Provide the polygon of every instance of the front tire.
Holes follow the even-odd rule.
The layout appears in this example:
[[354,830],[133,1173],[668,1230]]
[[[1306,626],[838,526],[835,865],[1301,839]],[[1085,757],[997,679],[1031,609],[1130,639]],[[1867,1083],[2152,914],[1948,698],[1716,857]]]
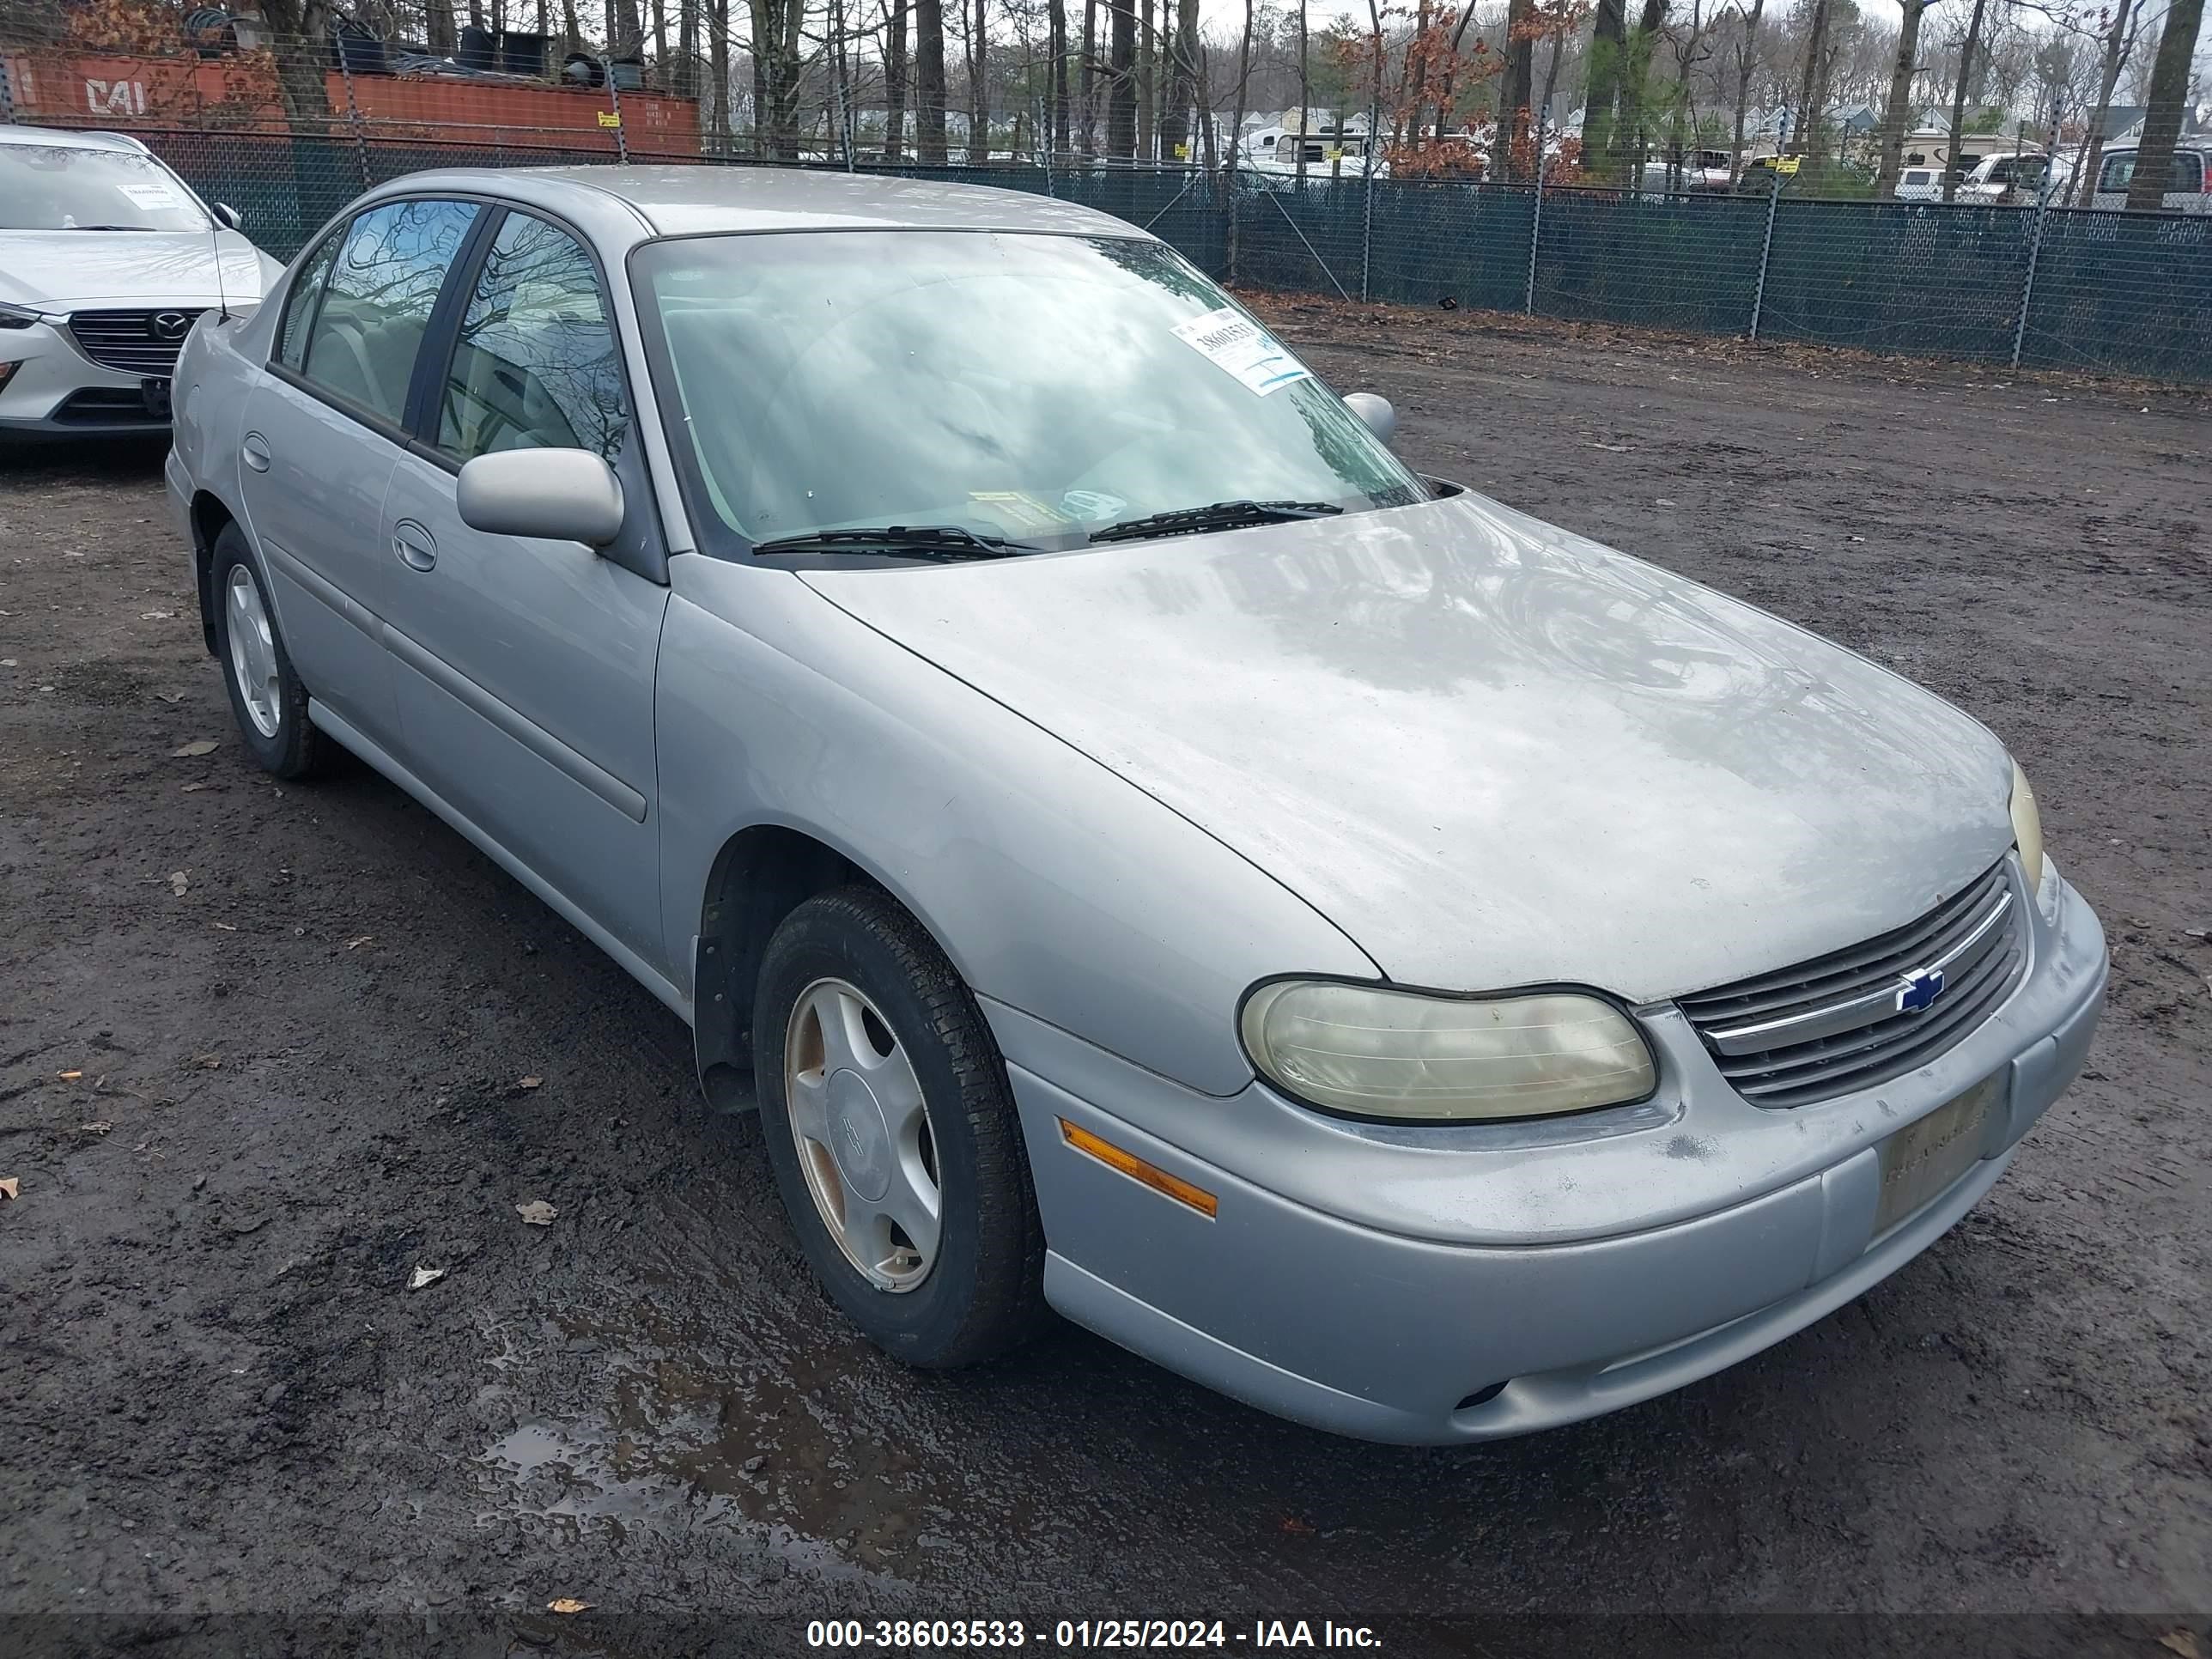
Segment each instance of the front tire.
[[918,1368],[951,1369],[988,1361],[1024,1341],[1042,1324],[1043,1241],[1026,1153],[1002,1060],[971,994],[930,937],[912,916],[877,889],[854,885],[807,900],[781,924],[765,952],[754,1008],[754,1053],[765,1141],[785,1206],[816,1276],[847,1316],[889,1354]]
[[212,550],[216,641],[235,720],[246,750],[264,770],[286,780],[311,777],[326,767],[334,745],[307,719],[308,694],[294,671],[243,532],[234,523],[219,532]]

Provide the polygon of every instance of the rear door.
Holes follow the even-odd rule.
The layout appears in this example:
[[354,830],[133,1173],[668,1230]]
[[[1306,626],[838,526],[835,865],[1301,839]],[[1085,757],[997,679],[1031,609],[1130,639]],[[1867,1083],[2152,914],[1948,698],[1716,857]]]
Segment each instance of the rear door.
[[[602,273],[581,238],[550,219],[512,207],[497,211],[456,284],[410,422],[422,441],[398,459],[383,504],[381,538],[394,550],[385,633],[406,753],[436,793],[658,973],[669,972],[659,927],[653,690],[660,627],[668,597],[657,520],[634,433],[630,397]],[[456,505],[457,473],[468,459],[495,451],[536,447],[582,447],[607,458],[623,482],[629,514],[623,539],[602,553],[577,542],[485,535],[464,524]]]
[[398,727],[379,623],[393,587],[393,562],[380,530],[385,494],[406,441],[404,418],[416,357],[441,286],[465,246],[480,209],[471,202],[440,198],[394,201],[368,209],[332,231],[302,268],[277,332],[278,351],[247,398],[241,440],[243,504],[295,667],[313,696],[384,747],[394,746]]

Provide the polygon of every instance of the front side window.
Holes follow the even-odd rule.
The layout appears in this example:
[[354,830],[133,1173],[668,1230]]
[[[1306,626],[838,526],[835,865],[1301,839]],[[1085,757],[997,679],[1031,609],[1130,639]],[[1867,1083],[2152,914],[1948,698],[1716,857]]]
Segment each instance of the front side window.
[[628,420],[623,377],[595,265],[572,235],[549,222],[518,211],[510,213],[497,230],[463,316],[453,357],[440,400],[438,445],[463,460],[497,450],[541,447],[583,447],[611,459]]
[[648,244],[632,256],[667,430],[684,456],[693,519],[732,546],[865,526],[952,526],[1042,545],[1073,547],[1116,522],[1232,501],[1323,502],[1346,511],[1414,502],[1427,492],[1351,411],[1204,276],[1162,245],[1133,240],[994,233],[867,231],[714,236]]
[[2103,163],[2099,185],[2099,190],[2106,191],[2125,190],[2130,185],[2135,169],[2136,157],[2134,151],[2106,156]]
[[441,288],[478,210],[473,204],[439,200],[409,200],[380,205],[356,216],[343,238],[310,331],[301,371],[315,385],[396,424],[403,420],[416,357]]
[[0,230],[211,231],[210,221],[188,188],[161,162],[143,153],[74,146],[0,143]]

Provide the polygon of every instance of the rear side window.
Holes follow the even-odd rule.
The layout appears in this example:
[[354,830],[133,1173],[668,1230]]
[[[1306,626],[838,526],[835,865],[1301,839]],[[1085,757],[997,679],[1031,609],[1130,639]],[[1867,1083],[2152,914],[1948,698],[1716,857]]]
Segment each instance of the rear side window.
[[301,373],[318,386],[395,424],[402,422],[415,360],[441,288],[478,210],[473,204],[449,201],[404,201],[380,205],[357,216],[346,232],[326,283],[324,299],[313,320]]
[[1929,169],[1912,169],[1905,173],[1905,183],[1917,185],[1924,185],[1929,182],[1932,175]]
[[495,234],[462,318],[453,360],[439,402],[438,445],[464,460],[494,451],[540,447],[585,448],[612,459],[628,418],[623,374],[594,261],[572,235],[550,222],[511,210]]
[[304,362],[310,325],[345,233],[343,228],[330,234],[303,264],[289,291],[280,331],[278,360],[286,367],[299,372]]
[[2203,157],[2201,153],[2177,151],[2173,157],[2173,176],[2170,189],[2172,192],[2195,194],[2202,191],[2203,179]]
[[2101,191],[2117,191],[2127,189],[2131,182],[2135,168],[2136,156],[2133,151],[2106,156],[2103,163],[2098,188]]

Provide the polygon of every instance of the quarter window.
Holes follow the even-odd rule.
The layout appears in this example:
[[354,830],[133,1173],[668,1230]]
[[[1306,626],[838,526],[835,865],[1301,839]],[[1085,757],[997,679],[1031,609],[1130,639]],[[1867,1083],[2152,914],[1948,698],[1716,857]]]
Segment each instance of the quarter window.
[[325,296],[312,323],[301,372],[315,385],[396,424],[403,421],[416,358],[441,286],[478,210],[471,203],[410,199],[376,207],[357,216],[347,232],[327,281]]
[[438,444],[463,460],[495,451],[540,447],[585,448],[612,459],[629,417],[618,355],[593,262],[573,236],[546,221],[512,210],[495,235],[463,318],[440,403]]
[[343,228],[330,234],[302,265],[288,294],[279,338],[279,362],[296,372],[303,367],[310,325],[344,235]]

